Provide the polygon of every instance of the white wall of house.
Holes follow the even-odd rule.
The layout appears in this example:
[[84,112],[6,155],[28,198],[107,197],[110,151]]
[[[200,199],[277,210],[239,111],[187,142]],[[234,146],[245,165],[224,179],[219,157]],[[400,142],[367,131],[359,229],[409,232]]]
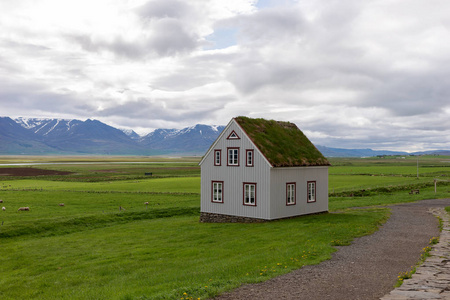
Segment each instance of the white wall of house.
[[[314,167],[309,167],[271,168],[271,208],[270,219],[275,219],[313,213],[328,211],[328,166],[322,166]],[[295,204],[288,205],[286,201],[287,183],[295,183]],[[308,202],[308,182],[315,182],[315,202]]]

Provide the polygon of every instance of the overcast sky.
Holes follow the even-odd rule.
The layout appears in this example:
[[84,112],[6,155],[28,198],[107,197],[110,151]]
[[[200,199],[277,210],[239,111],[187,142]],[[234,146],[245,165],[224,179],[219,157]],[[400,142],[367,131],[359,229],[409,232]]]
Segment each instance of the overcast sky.
[[181,128],[197,124],[226,125],[232,117],[241,115],[294,122],[315,144],[341,148],[365,148],[413,151],[427,149],[450,149],[450,2],[446,0],[276,0],[63,0],[0,0],[0,116],[96,119],[116,127],[133,129],[142,134],[156,128]]

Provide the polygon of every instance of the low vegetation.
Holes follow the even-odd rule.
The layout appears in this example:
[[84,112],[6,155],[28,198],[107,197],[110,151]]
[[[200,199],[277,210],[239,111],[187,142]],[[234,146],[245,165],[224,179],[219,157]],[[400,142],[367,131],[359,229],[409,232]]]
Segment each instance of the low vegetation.
[[[65,159],[77,164],[65,164],[57,157],[55,165],[40,165],[35,168],[72,172],[63,176],[50,175],[26,177],[0,176],[0,197],[6,210],[0,212],[0,299],[204,299],[246,283],[260,282],[310,264],[316,264],[330,257],[336,246],[349,245],[354,238],[374,232],[389,215],[389,210],[383,205],[449,196],[449,187],[446,181],[439,181],[435,195],[433,179],[449,180],[450,158],[421,158],[420,177],[416,178],[416,159],[333,159],[330,174],[330,213],[257,224],[199,224],[199,194],[200,184],[198,160],[133,158],[112,159],[78,158]],[[420,194],[410,194],[410,189],[420,189]],[[20,207],[30,207],[30,211],[16,211]],[[50,158],[27,158],[42,161]],[[368,207],[355,210],[351,207]]]

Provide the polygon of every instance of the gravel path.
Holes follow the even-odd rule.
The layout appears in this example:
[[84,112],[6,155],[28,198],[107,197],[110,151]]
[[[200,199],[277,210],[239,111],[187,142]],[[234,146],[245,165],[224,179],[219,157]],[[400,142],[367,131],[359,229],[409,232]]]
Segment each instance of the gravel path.
[[442,199],[440,200],[426,200],[414,203],[391,206],[392,214],[388,221],[374,234],[356,239],[350,246],[338,247],[338,251],[333,254],[332,259],[315,266],[306,266],[300,269],[258,284],[245,285],[235,290],[215,298],[216,300],[235,299],[362,299],[378,299],[393,289],[395,283],[400,272],[408,271],[418,262],[422,249],[428,245],[430,238],[439,235],[437,218],[427,211],[432,207],[439,207],[450,206],[450,199]]

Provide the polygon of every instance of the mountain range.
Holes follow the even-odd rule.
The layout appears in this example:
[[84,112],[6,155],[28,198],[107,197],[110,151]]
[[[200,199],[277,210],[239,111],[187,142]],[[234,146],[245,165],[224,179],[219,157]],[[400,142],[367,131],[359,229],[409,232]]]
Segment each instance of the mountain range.
[[[226,126],[213,126],[200,124],[182,129],[157,129],[144,136],[140,136],[132,130],[121,130],[98,121],[89,119],[85,121],[71,119],[20,118],[0,117],[0,155],[203,155]],[[360,157],[382,155],[406,155],[411,154],[406,152],[378,151],[367,149],[346,149],[332,148],[316,145],[319,150],[327,157]],[[450,151],[430,151],[413,154],[428,154],[432,153],[444,155],[450,155]]]
[[42,155],[46,154],[63,155],[161,155],[166,154],[189,155],[203,155],[224,128],[224,126],[197,125],[179,130],[175,129],[158,129],[144,136],[140,136],[132,130],[120,130],[96,120],[89,119],[85,121],[70,119],[15,118],[0,117],[0,154],[11,155],[21,154],[28,155]]

